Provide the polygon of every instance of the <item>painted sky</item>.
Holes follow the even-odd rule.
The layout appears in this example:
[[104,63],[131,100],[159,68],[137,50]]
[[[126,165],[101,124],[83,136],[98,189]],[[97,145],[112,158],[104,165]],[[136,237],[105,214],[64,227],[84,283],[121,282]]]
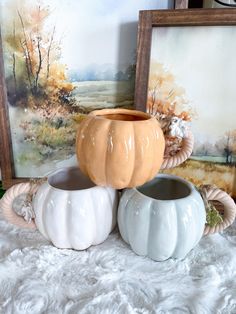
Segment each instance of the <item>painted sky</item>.
[[70,69],[80,69],[90,64],[95,64],[99,65],[106,64],[111,64],[115,65],[117,69],[121,68],[125,65],[130,64],[134,59],[136,46],[138,11],[142,9],[152,9],[157,8],[159,2],[159,7],[165,7],[169,1],[145,0],[63,0],[59,2],[55,0],[48,0],[47,2],[54,11],[53,17],[56,21],[58,33],[64,34],[63,39],[62,58],[62,62],[67,64]]
[[[73,0],[60,1],[60,7],[57,6],[58,1],[49,0],[48,3],[57,8],[57,21],[64,21],[58,24],[58,31],[65,34],[63,42],[64,43],[62,52],[63,60],[70,68],[79,69],[89,64],[95,64],[99,65],[106,64],[114,64],[119,68],[131,63],[134,58],[134,54],[136,46],[138,11],[142,9],[152,9],[157,8],[158,1],[154,0],[81,0],[77,1]],[[167,1],[162,1],[163,6]]]
[[236,87],[235,83],[236,63],[235,59],[236,43],[236,27],[228,26],[217,26],[212,27],[161,27],[153,29],[152,40],[152,48],[151,59],[164,64],[176,77],[176,82],[186,90],[186,95],[197,112],[198,117],[193,123],[193,129],[199,140],[203,142],[207,140],[214,142],[228,130],[236,128]]
[[33,5],[39,3],[43,3],[49,6],[52,11],[49,23],[52,27],[55,23],[58,37],[62,39],[62,62],[68,65],[68,69],[80,69],[92,64],[101,65],[106,64],[110,64],[114,66],[118,69],[123,69],[123,66],[132,63],[134,59],[136,47],[138,12],[143,9],[152,9],[165,8],[173,2],[173,0],[76,0],[7,0],[1,0],[3,11],[2,17],[10,12],[4,12],[4,8],[7,4],[12,3],[21,10],[23,3],[29,3],[25,6],[28,10]]

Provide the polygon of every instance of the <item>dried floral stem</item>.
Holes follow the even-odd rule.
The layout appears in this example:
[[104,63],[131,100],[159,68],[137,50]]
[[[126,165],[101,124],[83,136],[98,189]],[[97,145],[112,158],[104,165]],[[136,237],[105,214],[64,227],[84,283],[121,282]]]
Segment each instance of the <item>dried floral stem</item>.
[[214,227],[218,224],[224,221],[223,220],[223,219],[216,207],[208,200],[205,194],[205,190],[204,192],[206,186],[202,185],[204,186],[199,186],[198,189],[203,199],[205,205],[206,213],[206,224],[210,226],[210,227]]

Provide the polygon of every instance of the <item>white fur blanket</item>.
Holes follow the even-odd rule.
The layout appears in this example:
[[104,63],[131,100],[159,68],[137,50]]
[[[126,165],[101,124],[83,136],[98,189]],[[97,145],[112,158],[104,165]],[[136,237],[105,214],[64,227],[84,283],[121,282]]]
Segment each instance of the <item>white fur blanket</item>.
[[231,314],[236,313],[236,224],[230,227],[223,233],[203,238],[197,247],[189,253],[184,261],[170,260],[163,262],[155,262],[149,259],[135,255],[121,239],[116,229],[103,244],[84,251],[63,250],[55,248],[49,243],[36,231],[21,230],[0,219],[0,313],[8,314],[69,313],[113,313],[191,313],[195,314],[214,313],[220,313]]

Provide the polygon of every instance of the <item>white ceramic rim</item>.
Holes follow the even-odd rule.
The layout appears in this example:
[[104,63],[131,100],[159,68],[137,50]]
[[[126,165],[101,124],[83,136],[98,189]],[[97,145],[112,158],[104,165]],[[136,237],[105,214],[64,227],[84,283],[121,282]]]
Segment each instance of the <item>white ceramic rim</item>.
[[[73,167],[64,167],[54,170],[48,174],[46,183],[53,189],[57,191],[67,191],[71,193],[75,192],[77,193],[81,191],[86,191],[100,187],[102,186],[98,186],[89,179],[89,177],[84,174],[83,173],[80,168],[76,166],[71,166]],[[67,189],[62,189],[55,187],[52,185],[51,185],[49,181],[50,179],[51,178],[59,173],[59,172],[73,170],[73,169],[76,170],[80,171],[83,176],[89,181],[91,181],[91,183],[95,186],[93,186],[89,188],[71,190]]]

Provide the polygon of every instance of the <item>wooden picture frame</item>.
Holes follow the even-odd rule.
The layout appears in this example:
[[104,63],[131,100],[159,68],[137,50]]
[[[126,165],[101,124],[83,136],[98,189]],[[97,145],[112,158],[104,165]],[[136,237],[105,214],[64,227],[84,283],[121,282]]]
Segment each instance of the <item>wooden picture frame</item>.
[[[154,28],[161,28],[165,27],[174,29],[184,27],[193,27],[204,26],[208,27],[215,26],[235,26],[236,31],[236,9],[182,9],[180,10],[170,10],[160,11],[156,10],[144,11],[140,11],[137,58],[137,59],[135,94],[135,105],[137,110],[146,111],[148,91],[150,64],[151,60],[150,60],[152,41],[152,33]],[[236,172],[234,166],[234,176],[232,184],[232,190],[228,191],[232,194],[235,199],[236,195]],[[158,40],[156,35],[155,49],[158,49]],[[233,154],[233,164],[235,164],[234,160],[235,156]],[[197,58],[196,54],[193,58]]]
[[[0,116],[1,174],[4,190],[17,183],[38,177],[43,177],[57,168],[77,165],[75,150],[75,135],[77,126],[86,114],[93,110],[109,107],[127,107],[133,108],[134,100],[135,58],[137,21],[134,16],[141,9],[155,8],[158,3],[154,0],[148,2],[142,1],[130,5],[130,10],[127,10],[127,1],[124,5],[124,13],[121,6],[118,11],[112,3],[104,7],[99,1],[87,1],[83,4],[79,1],[61,1],[60,6],[54,1],[12,1],[5,1],[1,4],[0,57]],[[169,0],[159,4],[159,7],[171,6]],[[72,25],[59,23],[67,17]],[[116,18],[104,19],[104,14],[111,16],[111,12]],[[99,10],[92,10],[96,4]],[[88,19],[94,23],[87,23]],[[109,29],[108,33],[103,31]],[[48,112],[54,114],[49,116]],[[55,115],[59,112],[61,116]]]
[[180,10],[167,10],[163,11],[153,10],[140,11],[139,20],[138,40],[136,73],[135,92],[135,105],[138,110],[145,110],[147,94],[147,85],[149,73],[150,52],[151,44],[152,28],[156,26],[160,27],[169,26],[213,26],[236,25],[236,9],[184,9]]
[[2,46],[1,29],[0,30],[0,130],[1,134],[0,145],[1,152],[0,159],[1,173],[3,185],[3,188],[6,189],[17,183],[23,182],[29,180],[26,178],[15,178],[14,172],[12,147],[10,130],[9,119],[7,99],[7,93],[6,89],[4,73],[3,52]]

